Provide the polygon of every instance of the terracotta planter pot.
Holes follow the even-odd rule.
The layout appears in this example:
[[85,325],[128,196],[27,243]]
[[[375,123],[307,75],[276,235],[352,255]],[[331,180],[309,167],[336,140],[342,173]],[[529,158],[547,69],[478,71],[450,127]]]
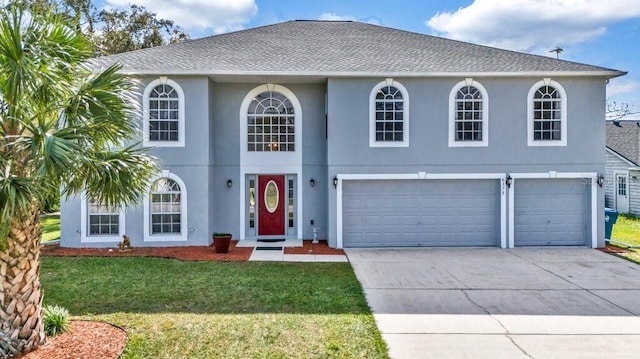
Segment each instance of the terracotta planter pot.
[[232,235],[228,234],[224,235],[214,235],[213,238],[213,244],[215,248],[215,252],[218,253],[228,253],[229,247],[231,241]]

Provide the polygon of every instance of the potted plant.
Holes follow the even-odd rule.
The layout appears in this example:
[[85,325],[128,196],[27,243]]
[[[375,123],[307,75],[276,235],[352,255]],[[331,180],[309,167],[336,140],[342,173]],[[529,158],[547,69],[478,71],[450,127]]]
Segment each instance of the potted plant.
[[228,251],[232,236],[230,233],[223,233],[215,232],[217,233],[213,233],[213,244],[215,248],[216,253],[227,253]]

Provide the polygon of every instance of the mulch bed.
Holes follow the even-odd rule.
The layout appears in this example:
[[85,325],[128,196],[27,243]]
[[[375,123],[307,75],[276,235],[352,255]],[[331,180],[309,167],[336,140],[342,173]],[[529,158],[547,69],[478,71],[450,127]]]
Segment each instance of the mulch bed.
[[284,247],[284,254],[302,254],[325,255],[344,255],[344,251],[341,249],[337,249],[329,247],[326,240],[322,240],[317,244],[313,244],[311,240],[305,240],[302,247]]
[[114,359],[119,358],[126,344],[127,338],[127,334],[123,329],[107,323],[94,321],[71,321],[70,326],[70,330],[54,337],[48,337],[46,343],[38,349],[17,358],[24,359],[65,359],[88,358]]
[[[58,244],[54,245],[43,245],[41,251],[42,256],[81,256],[104,257],[150,257],[171,258],[186,261],[248,261],[253,251],[253,247],[236,247],[238,241],[232,241],[230,245],[228,253],[216,253],[213,246],[192,246],[170,247],[136,247],[129,251],[121,252],[116,248],[61,248]],[[317,244],[313,244],[311,240],[305,240],[302,247],[284,247],[284,254],[291,254],[328,255],[344,255],[344,251],[340,249],[330,248],[326,240],[321,241]]]
[[625,253],[629,252],[627,249],[613,245],[608,245],[602,248],[599,248],[600,251],[607,253]]
[[236,247],[237,241],[231,241],[228,253],[216,253],[214,246],[192,246],[170,247],[136,247],[129,251],[121,252],[116,248],[62,248],[58,245],[43,245],[41,254],[44,256],[76,256],[121,257],[151,257],[172,258],[185,261],[247,261],[251,255],[253,248],[247,247]]

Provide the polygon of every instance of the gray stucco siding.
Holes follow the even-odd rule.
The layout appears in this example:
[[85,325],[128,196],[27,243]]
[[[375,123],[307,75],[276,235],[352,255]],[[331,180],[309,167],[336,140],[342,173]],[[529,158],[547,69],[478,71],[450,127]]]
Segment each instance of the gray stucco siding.
[[[449,94],[453,86],[464,78],[394,78],[407,89],[409,100],[409,147],[393,148],[369,148],[369,98],[372,88],[383,78],[340,78],[312,84],[276,82],[292,91],[300,102],[302,134],[301,148],[296,151],[302,151],[301,184],[302,202],[297,204],[301,217],[303,238],[313,238],[312,219],[317,228],[319,238],[327,238],[331,246],[336,246],[336,191],[332,184],[335,174],[401,174],[423,172],[435,174],[504,173],[546,173],[550,171],[581,173],[604,173],[604,109],[605,87],[603,79],[552,78],[562,85],[567,94],[567,146],[531,147],[527,145],[527,93],[540,78],[473,78],[488,91],[488,147],[448,147],[449,118]],[[240,225],[241,173],[245,172],[241,165],[241,155],[246,149],[240,148],[240,139],[247,134],[240,127],[240,107],[246,95],[262,83],[239,82],[235,83],[215,82],[205,76],[171,76],[181,87],[185,94],[186,147],[153,149],[152,153],[161,159],[162,169],[169,169],[184,180],[189,194],[188,227],[193,229],[187,242],[134,242],[134,245],[182,245],[209,244],[212,231],[231,232],[235,238],[245,238]],[[65,245],[84,246],[74,233],[80,225],[79,207],[72,201],[64,204],[63,231],[70,239],[64,239]],[[142,238],[143,220],[141,206],[127,210],[126,231],[134,239]],[[604,207],[604,191],[598,190],[597,208]],[[156,75],[141,78],[143,85],[155,80]],[[602,222],[604,214],[598,213],[598,223]],[[316,184],[312,188],[308,182],[313,178]],[[265,173],[273,173],[265,163]],[[231,188],[226,185],[229,179],[233,184]]]
[[452,148],[448,147],[449,94],[454,85],[464,79],[460,78],[440,79],[413,79],[393,78],[406,87],[409,98],[409,147],[391,148],[369,147],[369,95],[373,87],[383,79],[328,79],[328,128],[329,132],[328,165],[334,166],[355,164],[373,166],[401,165],[432,166],[459,166],[464,173],[464,167],[480,164],[497,165],[514,172],[527,172],[530,165],[544,165],[550,170],[566,165],[599,165],[604,163],[604,155],[601,150],[604,146],[604,81],[600,79],[584,80],[564,78],[553,78],[563,86],[567,94],[568,138],[566,147],[528,147],[527,142],[527,96],[530,89],[540,78],[505,79],[485,78],[473,78],[486,88],[489,99],[489,131],[487,147],[462,147]]
[[[209,130],[210,123],[209,120],[209,86],[207,77],[181,76],[169,76],[168,79],[175,81],[181,88],[184,93],[185,119],[185,147],[156,147],[149,153],[159,158],[163,166],[180,165],[201,165],[206,166],[210,164],[210,154],[209,145],[210,141]],[[157,76],[149,76],[140,79],[141,85],[141,94],[150,82],[160,78]],[[142,107],[142,96],[138,98]],[[142,128],[142,117],[140,121]]]
[[[604,173],[604,133],[605,83],[603,79],[552,78],[562,85],[567,95],[567,146],[533,147],[527,145],[527,97],[529,90],[542,78],[473,78],[486,88],[489,99],[489,135],[487,147],[461,147],[453,148],[448,146],[449,92],[463,78],[417,79],[393,78],[406,87],[409,97],[409,147],[387,148],[369,147],[369,95],[373,87],[384,79],[373,78],[369,79],[328,79],[328,182],[337,174],[374,174],[379,173],[396,174],[417,173],[421,171],[434,174],[469,173],[547,173],[551,171],[575,173]],[[329,194],[329,244],[337,245],[336,236],[336,194],[334,189]],[[603,214],[598,211],[598,238],[603,238]],[[600,189],[596,201],[599,210],[604,207],[604,194]],[[598,240],[598,246],[604,245],[604,240]]]
[[[178,176],[184,183],[186,187],[186,220],[181,223],[181,229],[187,236],[187,241],[154,241],[152,234],[145,241],[144,234],[144,226],[150,225],[144,221],[144,201],[127,207],[125,211],[124,233],[129,236],[133,247],[199,245],[208,245],[211,241],[208,225],[209,215],[208,195],[209,191],[207,176],[208,166],[167,166],[163,168]],[[61,235],[64,247],[116,247],[115,242],[82,242],[80,234],[88,229],[81,227],[81,199],[77,197],[62,203],[61,214]],[[184,191],[181,203],[184,207]]]

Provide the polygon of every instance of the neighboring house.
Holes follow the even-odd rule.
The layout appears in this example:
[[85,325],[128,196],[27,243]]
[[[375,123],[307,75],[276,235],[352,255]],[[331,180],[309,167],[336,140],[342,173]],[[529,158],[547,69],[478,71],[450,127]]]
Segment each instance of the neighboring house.
[[555,245],[604,246],[604,190],[598,185],[605,171],[605,82],[625,73],[599,67],[477,45],[358,22],[292,21],[180,43],[100,58],[95,63],[98,68],[119,61],[123,72],[141,80],[141,139],[162,161],[162,169],[139,208],[111,209],[80,197],[62,204],[62,245],[68,247],[113,246],[125,232],[134,246],[208,245],[213,232],[231,232],[236,239],[312,238],[315,232],[333,247],[404,246],[500,246]]
[[636,215],[640,215],[640,164],[640,126],[632,122],[627,122],[616,125],[611,122],[607,122],[606,129],[606,142],[607,146],[606,150],[605,191],[605,206],[616,210],[621,213],[630,213]]

